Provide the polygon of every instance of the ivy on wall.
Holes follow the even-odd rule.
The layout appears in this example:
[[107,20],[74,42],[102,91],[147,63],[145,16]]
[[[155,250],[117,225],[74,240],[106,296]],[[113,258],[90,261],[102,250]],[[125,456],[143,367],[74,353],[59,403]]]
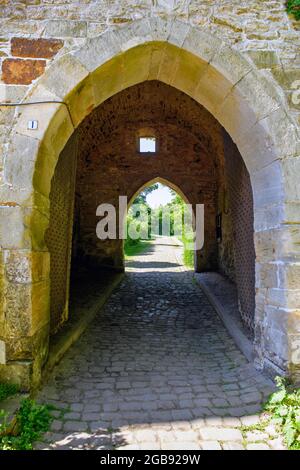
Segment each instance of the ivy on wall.
[[287,3],[287,12],[294,15],[294,16],[296,20],[300,20],[300,0],[288,0]]

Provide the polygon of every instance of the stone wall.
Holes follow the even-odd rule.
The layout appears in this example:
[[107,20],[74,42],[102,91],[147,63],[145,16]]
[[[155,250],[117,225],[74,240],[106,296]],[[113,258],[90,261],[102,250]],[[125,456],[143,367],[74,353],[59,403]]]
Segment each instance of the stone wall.
[[[51,179],[59,154],[76,127],[91,111],[108,98],[132,85],[151,79],[156,79],[171,85],[192,97],[208,109],[227,130],[238,147],[250,174],[254,198],[254,216],[256,263],[256,303],[255,342],[257,365],[277,373],[287,372],[296,376],[300,371],[299,334],[299,204],[298,177],[300,165],[299,150],[299,26],[286,15],[284,1],[173,1],[145,1],[133,4],[121,0],[97,2],[13,1],[1,0],[1,74],[0,93],[2,102],[13,105],[0,108],[0,126],[1,210],[0,229],[2,254],[0,275],[3,292],[0,319],[6,318],[1,338],[1,361],[11,361],[4,370],[26,371],[26,381],[31,380],[32,370],[37,370],[47,351],[46,331],[49,320],[49,257],[44,237],[49,221],[49,194]],[[13,104],[22,101],[65,101],[65,105],[54,103],[17,107]],[[8,318],[23,320],[23,330],[10,331]],[[39,129],[33,132],[27,128],[28,119],[39,120]],[[16,344],[19,348],[17,354],[12,353]],[[21,365],[17,360],[24,357]]]
[[[175,18],[201,28],[228,42],[237,50],[249,56],[259,68],[264,69],[267,76],[272,77],[281,85],[288,99],[292,112],[298,120],[300,108],[295,82],[299,77],[298,69],[300,62],[299,46],[300,42],[297,22],[287,15],[285,8],[285,0],[232,0],[217,0],[213,2],[206,0],[146,0],[135,2],[124,0],[86,0],[82,1],[72,0],[65,2],[61,0],[0,0],[0,7],[0,57],[1,61],[0,102],[20,102],[30,87],[49,65],[52,61],[84,44],[87,38],[95,37],[106,31],[145,17]],[[0,144],[4,144],[9,130],[7,123],[15,113],[15,109],[1,108],[0,113]]]

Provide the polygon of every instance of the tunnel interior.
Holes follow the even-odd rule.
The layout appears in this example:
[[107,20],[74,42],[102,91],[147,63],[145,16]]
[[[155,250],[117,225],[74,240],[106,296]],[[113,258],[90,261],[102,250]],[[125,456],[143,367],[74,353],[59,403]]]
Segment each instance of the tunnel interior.
[[[99,218],[96,214],[97,207],[104,202],[115,205],[118,217],[119,195],[127,196],[128,202],[147,182],[160,178],[168,181],[180,189],[192,205],[204,204],[204,246],[195,255],[195,269],[200,272],[219,271],[237,286],[240,314],[245,326],[253,334],[255,301],[255,253],[253,237],[253,198],[250,177],[239,151],[229,135],[209,112],[190,97],[172,87],[157,81],[147,81],[122,91],[106,101],[87,116],[74,133],[61,153],[51,182],[50,203],[50,222],[46,234],[46,242],[50,253],[51,281],[50,307],[51,311],[51,330],[54,335],[72,315],[69,303],[72,287],[80,277],[97,272],[124,270],[123,240],[99,240],[96,235],[96,228]],[[155,137],[155,152],[140,152],[139,143],[141,137]]]

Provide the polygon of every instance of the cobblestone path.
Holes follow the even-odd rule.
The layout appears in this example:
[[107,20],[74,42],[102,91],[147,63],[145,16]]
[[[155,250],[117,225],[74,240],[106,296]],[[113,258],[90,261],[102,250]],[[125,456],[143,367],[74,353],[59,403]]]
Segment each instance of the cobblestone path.
[[198,286],[193,282],[191,272],[183,270],[170,239],[159,239],[147,252],[134,257],[128,264],[128,271],[124,280],[81,338],[67,353],[39,394],[39,401],[53,404],[55,408],[51,431],[45,434],[42,442],[37,443],[37,448],[74,449],[282,449],[282,441],[271,424],[265,430],[255,431],[246,427],[259,422],[261,404],[272,390],[272,384],[255,370],[236,347],[214,310]]

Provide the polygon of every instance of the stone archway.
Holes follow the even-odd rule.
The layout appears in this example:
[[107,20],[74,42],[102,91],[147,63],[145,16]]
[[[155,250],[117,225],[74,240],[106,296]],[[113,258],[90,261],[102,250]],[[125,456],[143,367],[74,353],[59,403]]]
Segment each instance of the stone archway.
[[130,206],[137,195],[142,192],[145,188],[155,184],[160,183],[170,188],[176,192],[184,201],[186,204],[190,204],[190,202],[188,198],[185,193],[181,190],[179,186],[164,178],[159,176],[158,176],[146,182],[141,186],[140,185],[138,189],[135,188],[133,193],[128,202],[128,207],[131,207]]
[[[254,197],[254,215],[256,258],[256,326],[255,339],[258,365],[272,372],[288,373],[296,377],[299,373],[299,306],[290,274],[299,272],[299,236],[297,208],[299,196],[295,190],[293,175],[298,162],[292,158],[297,154],[298,135],[294,123],[290,120],[280,89],[247,59],[216,38],[184,23],[151,19],[139,21],[89,40],[80,50],[66,54],[53,63],[32,89],[25,102],[48,102],[22,108],[14,125],[4,164],[5,181],[2,188],[3,212],[7,224],[2,243],[3,248],[4,282],[14,291],[10,295],[6,289],[6,300],[3,304],[6,319],[5,336],[8,352],[8,364],[0,366],[4,374],[20,375],[23,383],[38,382],[42,364],[46,359],[49,316],[49,257],[44,237],[49,219],[49,195],[52,176],[60,153],[75,129],[91,111],[109,97],[135,84],[154,79],[169,84],[188,95],[205,107],[225,128],[239,149],[250,174]],[[27,122],[34,111],[39,127],[35,133],[27,128]],[[17,287],[9,282],[18,278],[21,282]],[[14,317],[18,318],[13,328],[9,323],[13,323]],[[14,347],[10,346],[13,337]]]
[[[130,198],[127,205],[127,210],[125,216],[129,213],[128,212],[136,197],[141,193],[147,188],[158,183],[165,187],[166,187],[172,190],[183,200],[186,205],[189,205],[191,212],[191,224],[195,232],[195,228],[196,230],[195,223],[195,208],[186,195],[177,184],[175,184],[167,179],[159,176],[149,180],[143,184],[137,189],[135,188],[133,193]],[[194,260],[193,267],[196,272],[201,269],[201,259],[198,251],[194,251],[193,256]],[[126,220],[124,220],[123,224],[126,225]],[[170,219],[168,223],[170,229]]]

